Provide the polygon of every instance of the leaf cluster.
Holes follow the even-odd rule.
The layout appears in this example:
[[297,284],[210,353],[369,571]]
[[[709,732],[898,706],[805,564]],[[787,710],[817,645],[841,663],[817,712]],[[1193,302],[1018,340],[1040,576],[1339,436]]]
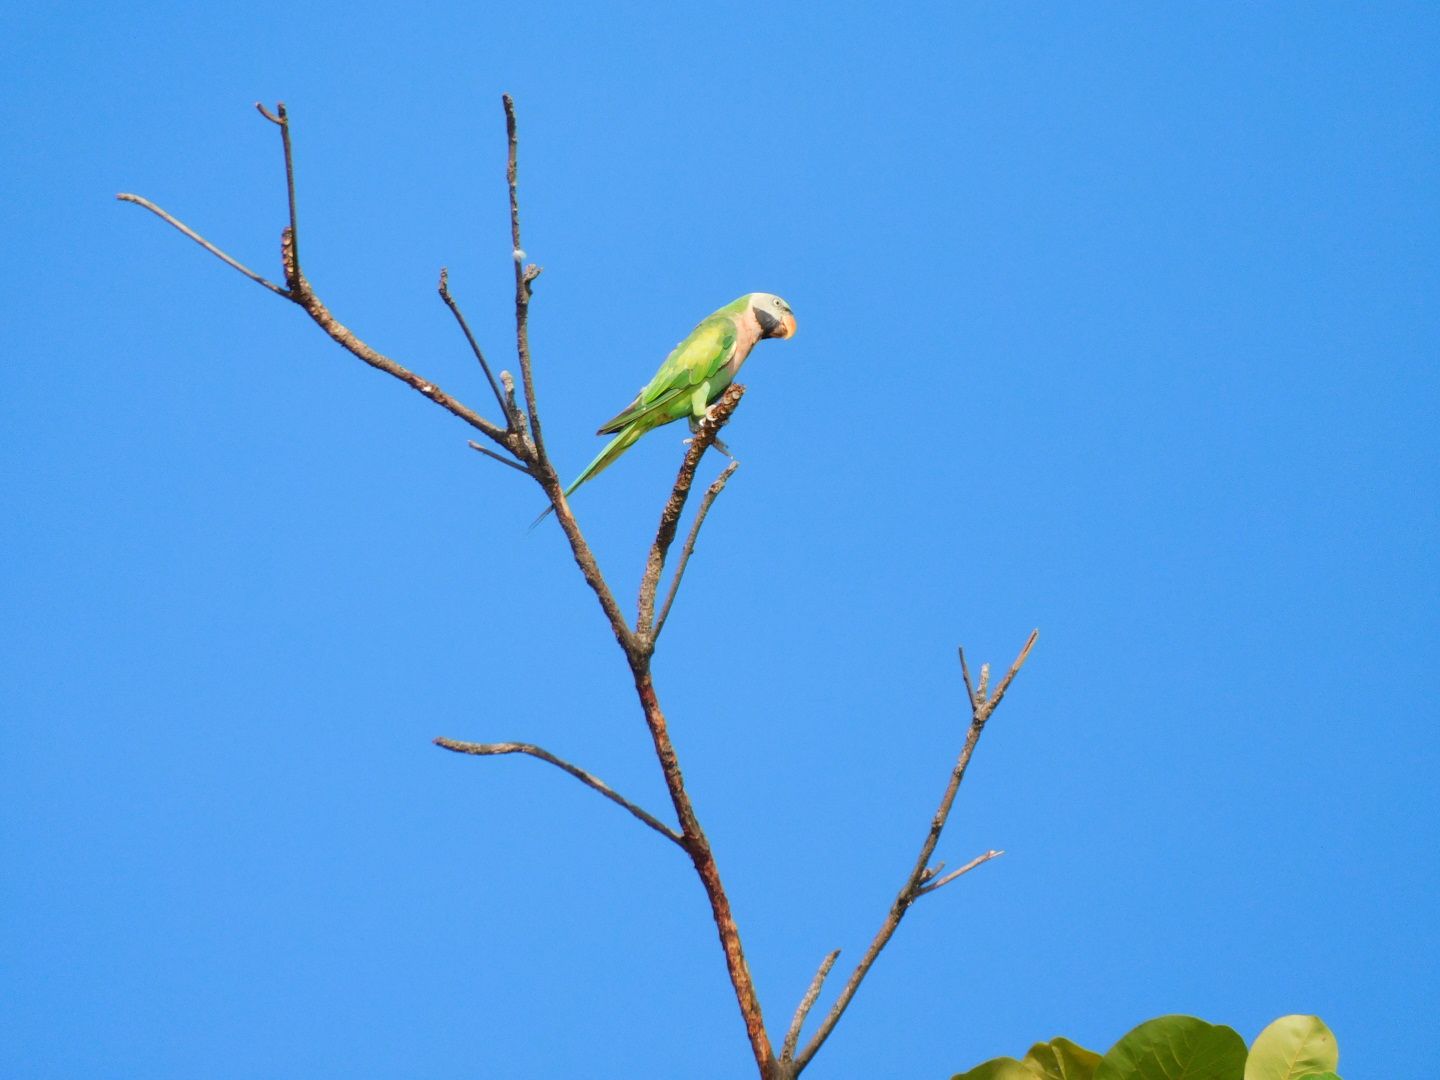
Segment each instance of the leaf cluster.
[[1142,1023],[1124,1036],[1102,1056],[1061,1037],[1033,1045],[1022,1060],[1006,1057],[993,1059],[955,1076],[951,1080],[1338,1080],[1338,1047],[1334,1035],[1317,1016],[1291,1015],[1276,1020],[1262,1031],[1248,1051],[1241,1036],[1231,1028],[1183,1015],[1167,1015]]

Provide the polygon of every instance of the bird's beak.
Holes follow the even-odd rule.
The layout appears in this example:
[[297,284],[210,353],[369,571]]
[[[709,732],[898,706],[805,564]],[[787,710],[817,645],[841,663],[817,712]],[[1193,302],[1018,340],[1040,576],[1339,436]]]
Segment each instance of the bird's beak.
[[793,337],[797,329],[797,325],[795,317],[793,313],[787,312],[780,321],[781,330],[775,336],[781,338],[788,338]]

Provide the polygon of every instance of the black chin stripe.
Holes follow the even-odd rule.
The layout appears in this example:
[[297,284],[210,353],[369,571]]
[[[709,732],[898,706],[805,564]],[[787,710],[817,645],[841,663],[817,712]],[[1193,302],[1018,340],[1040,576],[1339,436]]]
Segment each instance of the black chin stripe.
[[765,309],[757,307],[751,308],[760,326],[762,337],[770,337],[780,325],[780,320],[771,314]]

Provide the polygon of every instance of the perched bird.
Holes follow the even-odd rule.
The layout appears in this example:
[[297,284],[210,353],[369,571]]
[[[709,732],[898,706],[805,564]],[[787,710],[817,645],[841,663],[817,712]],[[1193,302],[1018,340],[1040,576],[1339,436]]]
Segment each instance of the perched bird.
[[[653,378],[626,408],[598,429],[597,435],[615,435],[564,492],[567,497],[615,461],[648,431],[686,417],[693,434],[710,405],[727,389],[757,341],[764,338],[789,338],[796,332],[796,320],[787,302],[770,293],[750,293],[733,301],[701,321],[672,351]],[[537,525],[553,508],[548,508],[535,520]]]

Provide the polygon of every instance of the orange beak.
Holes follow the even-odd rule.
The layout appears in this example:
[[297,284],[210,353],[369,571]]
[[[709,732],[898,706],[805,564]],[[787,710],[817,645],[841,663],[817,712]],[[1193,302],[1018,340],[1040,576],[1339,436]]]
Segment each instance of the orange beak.
[[797,325],[795,317],[792,313],[787,312],[781,319],[782,332],[777,333],[775,336],[781,338],[788,338],[793,337],[797,329]]

